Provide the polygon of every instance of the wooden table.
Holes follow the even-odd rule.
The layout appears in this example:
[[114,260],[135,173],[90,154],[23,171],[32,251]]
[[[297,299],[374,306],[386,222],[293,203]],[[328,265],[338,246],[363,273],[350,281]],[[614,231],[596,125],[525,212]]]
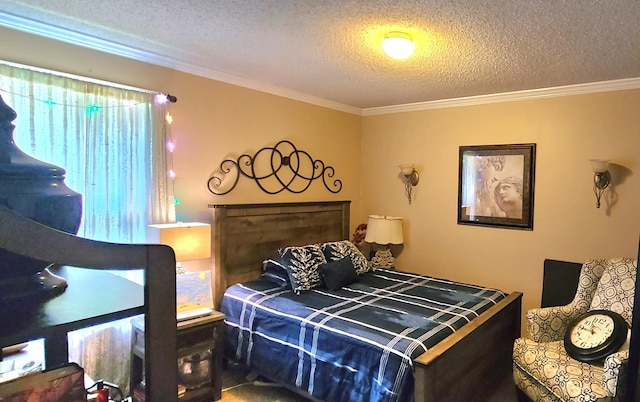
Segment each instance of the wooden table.
[[145,313],[144,300],[144,288],[133,282],[107,271],[65,266],[51,270],[54,274],[64,277],[68,282],[68,287],[62,294],[32,307],[18,310],[0,307],[0,347],[4,347],[37,339],[44,338],[45,366],[50,369],[68,362],[67,332],[136,315]]

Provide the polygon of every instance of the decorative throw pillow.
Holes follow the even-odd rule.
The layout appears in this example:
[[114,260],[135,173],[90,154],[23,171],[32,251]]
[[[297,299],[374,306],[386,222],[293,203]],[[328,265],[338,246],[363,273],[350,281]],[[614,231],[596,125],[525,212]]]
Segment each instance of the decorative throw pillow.
[[287,247],[278,250],[279,256],[277,263],[287,271],[292,288],[296,294],[306,290],[310,290],[321,285],[320,275],[318,269],[319,265],[326,263],[326,259],[322,251],[318,245],[308,245],[299,247]]
[[368,262],[366,258],[355,245],[348,240],[341,241],[322,243],[320,246],[327,261],[336,261],[348,256],[351,260],[354,267],[358,275],[362,274],[370,270]]
[[349,256],[342,258],[343,259],[328,262],[319,266],[319,272],[326,287],[331,290],[335,291],[358,281],[358,275]]
[[277,256],[276,259],[269,258],[263,261],[263,267],[262,272],[260,278],[264,279],[277,285],[282,288],[291,288],[291,284],[289,280],[289,276],[286,270],[276,261]]

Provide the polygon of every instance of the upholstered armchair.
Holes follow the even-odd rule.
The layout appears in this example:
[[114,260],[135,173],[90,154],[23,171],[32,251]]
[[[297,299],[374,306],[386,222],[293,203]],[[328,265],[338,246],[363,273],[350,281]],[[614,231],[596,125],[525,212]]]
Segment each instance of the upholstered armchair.
[[565,333],[573,319],[584,312],[597,309],[614,311],[620,314],[630,325],[632,316],[637,260],[626,258],[603,260],[590,260],[583,264],[575,297],[568,305],[562,306],[532,309],[527,312],[529,338],[516,339],[513,349],[513,369],[514,381],[518,389],[520,400],[545,401],[585,402],[596,401],[618,401],[623,399],[628,351],[628,345],[623,346],[619,351],[606,357],[603,362],[589,364],[575,360],[568,356],[563,341]]

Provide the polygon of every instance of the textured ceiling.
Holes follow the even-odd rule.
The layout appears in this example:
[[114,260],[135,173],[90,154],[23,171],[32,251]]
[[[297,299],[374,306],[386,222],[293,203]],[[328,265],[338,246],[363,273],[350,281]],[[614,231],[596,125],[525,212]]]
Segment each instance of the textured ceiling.
[[[0,25],[47,34],[52,32],[60,39],[84,45],[92,43],[100,49],[184,71],[264,90],[274,89],[299,94],[362,109],[507,92],[640,77],[640,0],[248,0],[115,0],[92,2],[84,0],[0,0]],[[410,59],[398,62],[382,54],[380,42],[385,33],[392,30],[407,31],[415,37],[416,51]]]

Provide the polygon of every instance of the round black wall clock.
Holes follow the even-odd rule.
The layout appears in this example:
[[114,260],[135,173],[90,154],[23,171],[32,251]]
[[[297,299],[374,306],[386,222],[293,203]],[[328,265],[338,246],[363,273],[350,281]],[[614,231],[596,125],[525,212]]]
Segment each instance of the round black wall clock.
[[606,310],[592,310],[578,316],[570,325],[565,334],[564,341],[565,348],[569,356],[579,361],[586,362],[594,362],[603,359],[607,356],[617,351],[625,342],[628,332],[628,325],[626,321],[620,314]]

